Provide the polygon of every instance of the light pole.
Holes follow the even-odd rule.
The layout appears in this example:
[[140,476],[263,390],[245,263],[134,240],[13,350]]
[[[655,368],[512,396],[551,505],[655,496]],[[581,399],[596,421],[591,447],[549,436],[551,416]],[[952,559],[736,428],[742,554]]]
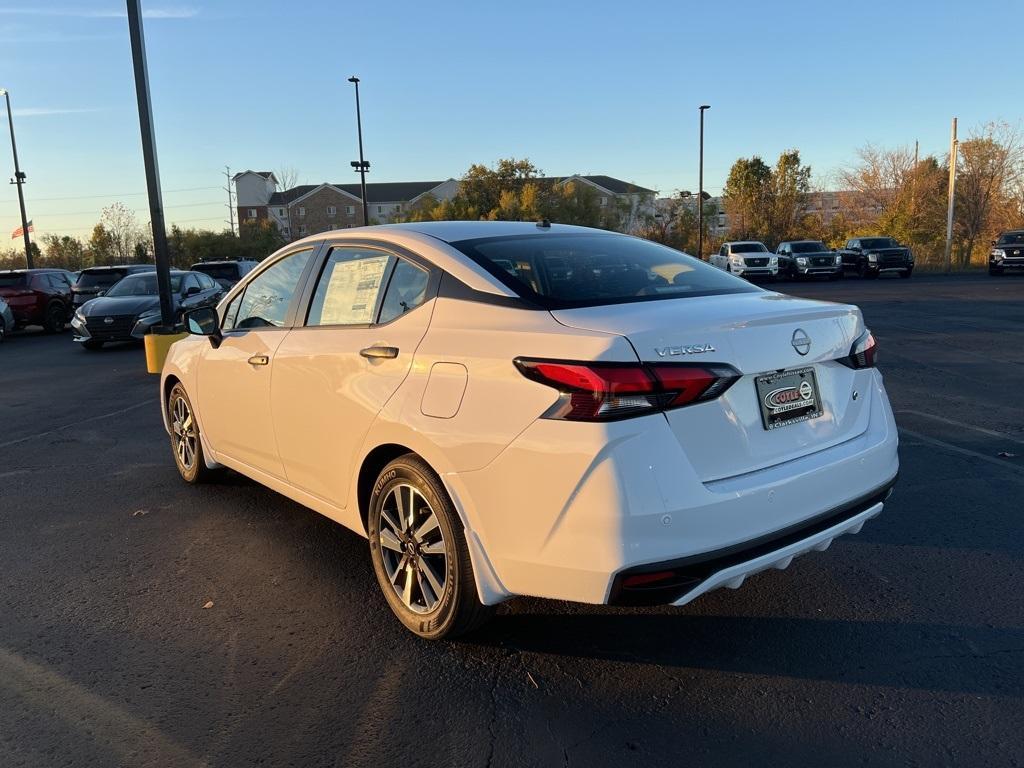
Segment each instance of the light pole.
[[698,215],[698,258],[703,259],[703,172],[704,150],[704,114],[705,110],[710,109],[710,105],[703,105],[699,106],[700,122],[699,161]]
[[353,76],[347,80],[355,85],[355,95],[357,119],[357,127],[359,151],[359,161],[351,161],[351,165],[360,175],[361,192],[363,215],[363,226],[368,225],[368,207],[366,191],[366,183],[365,176],[369,169],[370,163],[364,159],[361,125],[361,118],[359,94],[359,86],[360,78]]
[[22,187],[26,180],[26,174],[20,170],[16,146],[14,126],[9,93],[6,89],[0,88],[0,92],[5,96],[9,123],[12,149],[15,169],[15,175],[11,182],[17,186],[23,234],[25,247],[27,268],[33,268],[30,237],[23,191]]

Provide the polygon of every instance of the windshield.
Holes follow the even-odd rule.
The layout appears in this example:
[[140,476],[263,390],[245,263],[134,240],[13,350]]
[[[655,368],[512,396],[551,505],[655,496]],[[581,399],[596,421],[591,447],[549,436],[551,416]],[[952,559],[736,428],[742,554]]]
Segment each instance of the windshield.
[[760,243],[736,243],[731,246],[731,253],[757,253],[768,252],[766,247]]
[[825,252],[829,250],[823,243],[816,241],[809,241],[805,242],[799,242],[791,244],[791,249],[793,253],[814,253]]
[[[110,297],[127,296],[153,296],[158,295],[156,274],[155,273],[145,273],[128,276],[118,282],[105,294]],[[180,288],[183,275],[179,274],[171,274],[171,285],[172,293],[176,294],[180,292]]]
[[860,241],[861,247],[865,249],[898,247],[898,243],[894,239],[890,238],[879,237],[877,238],[865,238]]
[[0,288],[18,288],[26,286],[26,273],[22,272],[20,273],[14,273],[0,274]]
[[1013,232],[1011,233],[1005,233],[1000,236],[997,245],[1024,245],[1024,232]]
[[750,292],[760,290],[745,282],[682,252],[638,238],[607,234],[544,234],[459,241],[450,244],[497,277],[521,296],[550,309],[666,298]]
[[90,272],[86,271],[80,276],[75,285],[75,288],[81,290],[94,290],[92,289],[104,290],[112,286],[125,276],[127,272],[120,270],[102,270],[104,271]]

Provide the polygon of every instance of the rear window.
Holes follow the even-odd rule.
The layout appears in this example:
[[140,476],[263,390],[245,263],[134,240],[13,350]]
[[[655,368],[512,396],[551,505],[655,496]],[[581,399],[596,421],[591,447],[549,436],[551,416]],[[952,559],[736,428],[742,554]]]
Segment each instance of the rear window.
[[16,273],[0,274],[0,288],[13,288],[24,287],[26,284],[26,273],[22,272]]
[[495,276],[522,297],[550,309],[693,296],[754,292],[760,289],[686,254],[643,239],[612,234],[542,234],[513,237],[485,238],[453,242],[453,246]]
[[200,264],[193,265],[192,270],[204,273],[217,280],[237,280],[240,276],[240,266],[237,264]]
[[81,274],[76,283],[76,287],[80,289],[91,289],[95,288],[104,289],[108,288],[125,276],[128,270],[102,270],[104,271],[90,272],[86,271]]

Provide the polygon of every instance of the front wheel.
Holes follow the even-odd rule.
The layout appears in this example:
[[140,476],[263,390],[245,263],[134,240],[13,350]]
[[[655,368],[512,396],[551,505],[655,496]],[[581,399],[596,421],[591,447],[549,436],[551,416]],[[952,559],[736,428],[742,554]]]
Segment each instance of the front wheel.
[[988,272],[990,276],[999,276],[1003,274],[1003,269],[1001,268],[989,266]]
[[910,268],[899,273],[900,277],[904,279],[909,279],[912,275],[913,270],[914,269]]
[[43,324],[44,330],[48,333],[59,333],[64,331],[66,323],[66,313],[63,305],[56,303],[52,303],[47,309]]
[[479,602],[467,545],[459,516],[440,481],[427,464],[412,453],[390,462],[378,476],[369,504],[368,535],[372,562],[379,585],[391,610],[407,629],[425,640],[452,638],[475,629],[490,617],[493,610]]
[[198,427],[192,405],[182,385],[178,382],[172,389],[168,399],[168,419],[170,426],[170,439],[175,462],[180,475],[186,482],[194,484],[206,482],[214,471],[206,466]]

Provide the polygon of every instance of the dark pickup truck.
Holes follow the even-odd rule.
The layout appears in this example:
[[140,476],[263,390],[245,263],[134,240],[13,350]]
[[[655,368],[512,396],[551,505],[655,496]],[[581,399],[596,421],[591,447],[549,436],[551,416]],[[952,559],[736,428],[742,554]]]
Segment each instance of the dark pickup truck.
[[848,240],[845,247],[840,251],[844,271],[855,271],[860,277],[875,278],[882,273],[898,273],[901,278],[911,278],[914,266],[914,257],[910,248],[899,244],[893,237],[863,237]]

